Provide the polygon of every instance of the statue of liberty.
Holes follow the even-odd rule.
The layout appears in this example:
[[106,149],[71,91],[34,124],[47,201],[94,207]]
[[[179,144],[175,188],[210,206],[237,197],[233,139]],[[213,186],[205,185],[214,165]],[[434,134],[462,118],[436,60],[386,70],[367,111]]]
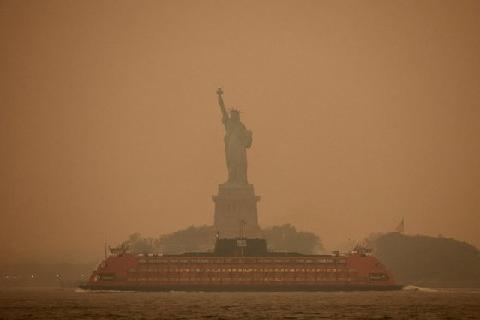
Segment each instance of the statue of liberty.
[[229,115],[226,110],[223,99],[223,92],[221,88],[217,89],[218,101],[222,115],[222,121],[225,127],[225,150],[226,162],[228,170],[228,184],[247,184],[247,164],[246,149],[250,147],[252,143],[252,132],[246,129],[245,125],[240,120],[240,115],[239,110],[231,109]]

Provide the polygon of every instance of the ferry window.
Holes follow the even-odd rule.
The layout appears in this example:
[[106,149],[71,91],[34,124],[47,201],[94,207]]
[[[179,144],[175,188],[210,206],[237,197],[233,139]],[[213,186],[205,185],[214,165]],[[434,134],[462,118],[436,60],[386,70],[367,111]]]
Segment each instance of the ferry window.
[[388,276],[386,274],[382,273],[370,273],[369,275],[369,279],[372,280],[387,280],[388,278]]
[[100,274],[99,277],[102,280],[114,280],[115,278],[115,274]]

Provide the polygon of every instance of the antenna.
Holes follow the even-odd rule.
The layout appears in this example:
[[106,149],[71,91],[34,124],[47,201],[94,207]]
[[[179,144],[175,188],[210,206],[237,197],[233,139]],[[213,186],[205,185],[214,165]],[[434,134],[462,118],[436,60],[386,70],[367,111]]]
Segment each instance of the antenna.
[[245,256],[246,251],[245,253],[246,248],[248,245],[247,241],[245,234],[245,226],[246,224],[244,220],[243,219],[239,221],[240,233],[239,237],[236,241],[237,246],[240,250],[240,256]]
[[242,221],[241,219],[239,223],[240,225],[240,232],[239,236],[242,240],[243,239],[246,237],[246,223],[242,218]]

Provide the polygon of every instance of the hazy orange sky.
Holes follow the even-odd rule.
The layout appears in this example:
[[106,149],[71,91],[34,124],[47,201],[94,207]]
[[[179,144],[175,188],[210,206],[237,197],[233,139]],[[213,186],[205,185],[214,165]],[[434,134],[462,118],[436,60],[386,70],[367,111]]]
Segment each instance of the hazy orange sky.
[[262,199],[258,207],[261,226],[290,222],[299,228],[318,233],[329,250],[351,239],[361,239],[372,232],[391,231],[404,216],[407,233],[450,236],[480,246],[480,1],[38,1],[0,1],[0,236],[2,261],[22,261],[49,258],[56,261],[80,261],[102,257],[104,240],[114,245],[136,231],[151,237],[192,225],[213,224],[213,195],[226,177],[221,119],[215,92],[218,86],[224,87],[226,104],[240,109],[243,123],[253,131],[254,141],[248,152],[249,179]]

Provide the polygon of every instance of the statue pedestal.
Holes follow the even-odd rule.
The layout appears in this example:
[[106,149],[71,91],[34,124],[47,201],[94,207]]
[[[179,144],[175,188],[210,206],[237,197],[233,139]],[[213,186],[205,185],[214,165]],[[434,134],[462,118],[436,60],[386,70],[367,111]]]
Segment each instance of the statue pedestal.
[[257,208],[257,203],[261,198],[255,195],[253,184],[236,184],[226,183],[219,185],[219,190],[218,195],[212,197],[215,204],[214,219],[214,225],[221,238],[231,238],[243,236],[250,238],[256,238],[261,236],[261,232],[258,225]]

